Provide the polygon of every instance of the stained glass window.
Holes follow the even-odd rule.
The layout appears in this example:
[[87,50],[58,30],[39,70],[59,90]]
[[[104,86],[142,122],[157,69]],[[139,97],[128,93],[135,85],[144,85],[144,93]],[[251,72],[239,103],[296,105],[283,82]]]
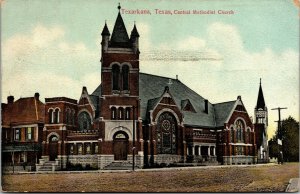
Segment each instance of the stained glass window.
[[166,112],[162,114],[161,114],[158,120],[157,131],[156,129],[157,137],[157,150],[158,154],[175,154],[176,152],[176,123],[175,119],[170,113]]
[[88,113],[84,111],[85,112],[81,112],[78,116],[79,131],[80,130],[89,130],[91,126],[91,119]]
[[244,142],[243,134],[244,128],[243,122],[241,120],[237,120],[235,125],[236,127],[236,134],[237,142]]

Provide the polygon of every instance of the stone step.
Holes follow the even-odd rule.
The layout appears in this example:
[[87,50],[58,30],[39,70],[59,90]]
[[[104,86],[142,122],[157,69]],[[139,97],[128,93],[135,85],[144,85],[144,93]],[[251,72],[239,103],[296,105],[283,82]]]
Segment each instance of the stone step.
[[[105,167],[103,168],[106,170],[131,170],[132,168],[132,163],[128,161],[115,161],[111,163]],[[134,168],[138,168],[137,166]]]

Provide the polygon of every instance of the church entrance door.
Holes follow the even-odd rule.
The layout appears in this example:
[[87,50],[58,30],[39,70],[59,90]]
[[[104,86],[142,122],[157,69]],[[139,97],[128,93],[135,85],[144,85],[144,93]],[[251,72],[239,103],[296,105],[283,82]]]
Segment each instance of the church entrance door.
[[114,160],[127,160],[128,148],[128,137],[126,133],[122,132],[118,132],[114,135],[113,148],[114,156]]
[[55,161],[56,157],[57,159],[58,151],[58,138],[56,136],[52,136],[51,138],[50,136],[49,149],[49,160],[51,161]]

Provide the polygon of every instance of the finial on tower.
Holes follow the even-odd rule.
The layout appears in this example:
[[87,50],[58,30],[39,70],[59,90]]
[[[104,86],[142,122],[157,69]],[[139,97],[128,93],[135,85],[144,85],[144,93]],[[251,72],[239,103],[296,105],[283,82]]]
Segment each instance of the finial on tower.
[[261,77],[260,79],[260,86],[261,84]]
[[118,6],[119,11],[119,13],[121,8],[120,4],[120,2]]

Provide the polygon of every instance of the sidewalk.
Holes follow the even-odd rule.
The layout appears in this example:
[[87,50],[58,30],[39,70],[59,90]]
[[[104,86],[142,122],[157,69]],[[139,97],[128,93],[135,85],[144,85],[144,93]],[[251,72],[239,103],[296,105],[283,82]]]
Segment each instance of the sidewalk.
[[[238,168],[251,167],[266,166],[270,166],[279,165],[276,163],[268,163],[266,164],[238,165],[223,165],[207,166],[203,166],[183,167],[177,167],[161,168],[157,168],[139,169],[135,169],[134,173],[135,172],[146,172],[165,171],[174,171],[192,169],[204,169],[223,168]],[[87,170],[83,171],[64,171],[44,172],[26,172],[22,171],[13,173],[12,171],[8,172],[3,172],[3,174],[16,174],[14,175],[21,174],[60,174],[83,173],[121,173],[119,172],[127,173],[134,172],[131,170]]]
[[299,192],[300,184],[300,179],[298,178],[294,178],[290,179],[290,180],[285,192]]

